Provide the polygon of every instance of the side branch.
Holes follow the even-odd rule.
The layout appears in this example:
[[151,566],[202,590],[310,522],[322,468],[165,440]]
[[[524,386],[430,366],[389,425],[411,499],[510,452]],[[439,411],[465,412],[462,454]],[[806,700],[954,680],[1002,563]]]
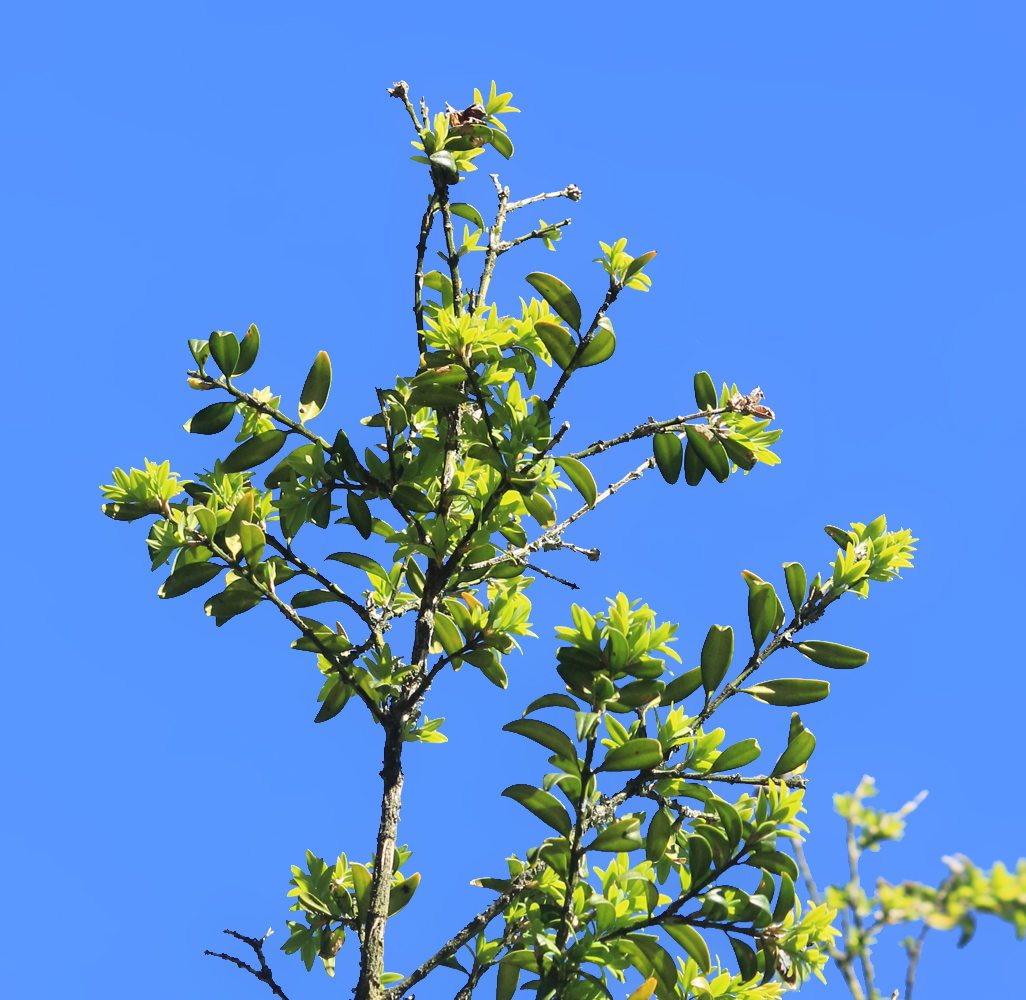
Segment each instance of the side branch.
[[651,419],[645,423],[638,425],[633,429],[608,440],[600,440],[580,452],[572,453],[568,456],[575,459],[583,459],[603,452],[615,446],[655,435],[656,433],[671,432],[690,422],[696,421],[712,415],[728,412],[724,407],[683,416],[679,416],[658,422]]
[[532,239],[545,238],[553,231],[572,224],[569,217],[564,220],[532,231],[526,234],[509,241],[504,241],[498,244],[496,251],[496,256],[500,255],[520,244]]
[[443,962],[450,957],[488,925],[546,866],[544,862],[540,862],[532,867],[525,870],[513,880],[509,888],[502,894],[486,909],[472,920],[439,950],[412,973],[393,987],[386,990],[384,995],[387,1000],[397,1000]]
[[571,183],[560,191],[547,193],[543,193],[533,196],[511,203],[507,207],[507,213],[527,205],[554,198],[565,197],[574,202],[579,201],[582,196],[582,192],[580,188]]
[[254,950],[260,965],[259,969],[254,968],[239,958],[227,954],[204,950],[204,954],[213,957],[217,957],[235,964],[239,968],[249,972],[262,982],[268,985],[274,995],[284,1000],[288,1000],[287,996],[274,980],[270,968],[267,964],[263,952],[263,944],[273,932],[272,928],[260,939],[246,936],[225,928],[224,933],[244,942]]

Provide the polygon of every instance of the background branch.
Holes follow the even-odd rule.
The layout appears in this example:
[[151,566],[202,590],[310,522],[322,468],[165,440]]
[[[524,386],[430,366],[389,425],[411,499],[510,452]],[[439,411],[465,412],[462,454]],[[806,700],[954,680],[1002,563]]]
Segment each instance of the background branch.
[[217,957],[230,962],[242,969],[249,972],[262,982],[268,985],[274,995],[284,1000],[289,999],[278,984],[274,981],[270,967],[266,963],[263,953],[263,944],[269,936],[273,933],[273,929],[268,929],[267,933],[260,939],[246,936],[226,928],[223,933],[230,935],[250,946],[254,950],[261,968],[256,969],[237,957],[204,949],[204,954],[213,957]]

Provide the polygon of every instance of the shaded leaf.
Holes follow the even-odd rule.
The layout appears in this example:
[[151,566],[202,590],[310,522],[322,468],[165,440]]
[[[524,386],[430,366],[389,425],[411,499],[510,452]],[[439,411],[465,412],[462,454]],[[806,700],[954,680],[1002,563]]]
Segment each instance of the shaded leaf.
[[671,485],[678,481],[682,466],[684,449],[681,439],[674,433],[658,433],[653,436],[653,451],[657,466],[664,480]]
[[804,730],[790,742],[787,748],[778,760],[770,776],[778,777],[796,769],[810,758],[816,746],[816,739],[810,730]]
[[331,367],[330,360],[326,352],[322,350],[318,353],[305,381],[300,398],[299,412],[300,422],[305,422],[315,417],[323,410],[329,393],[331,382]]
[[796,644],[796,648],[809,659],[820,665],[837,669],[851,669],[860,667],[868,661],[868,653],[855,648],[836,643],[821,641],[809,641]]
[[232,400],[213,404],[202,409],[195,414],[183,425],[186,432],[210,435],[218,433],[229,426],[236,412],[236,405]]
[[794,707],[813,703],[823,700],[830,694],[830,682],[816,679],[782,678],[775,680],[762,682],[740,690],[761,702],[775,706]]
[[579,333],[581,321],[581,309],[578,301],[573,293],[567,285],[555,276],[542,272],[532,272],[526,276],[526,280],[543,296],[553,310],[574,330]]
[[598,493],[596,484],[592,473],[581,461],[568,457],[559,457],[554,459],[556,465],[563,470],[585,500],[589,508],[594,507]]
[[266,461],[279,452],[284,445],[287,437],[287,433],[277,430],[268,430],[253,436],[233,450],[221,463],[222,471],[232,473],[246,471]]
[[632,740],[608,751],[601,766],[596,770],[609,771],[645,770],[661,765],[663,758],[663,748],[657,739],[643,738]]
[[564,836],[569,837],[573,829],[573,825],[565,809],[555,797],[539,788],[524,784],[514,784],[504,790],[501,796],[513,799],[522,805],[545,823]]
[[219,575],[225,567],[209,562],[193,562],[177,568],[163,583],[158,590],[158,598],[168,599],[180,596],[209,582]]
[[530,739],[544,747],[561,756],[576,761],[578,756],[576,746],[564,732],[553,726],[540,720],[523,718],[509,723],[502,727],[504,731],[515,733]]

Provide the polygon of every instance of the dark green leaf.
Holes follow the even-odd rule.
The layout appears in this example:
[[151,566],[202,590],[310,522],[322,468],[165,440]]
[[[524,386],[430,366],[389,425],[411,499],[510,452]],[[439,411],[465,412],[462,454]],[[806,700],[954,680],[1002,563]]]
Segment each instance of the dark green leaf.
[[756,465],[758,460],[755,452],[741,443],[740,439],[734,436],[726,437],[721,443],[729,459],[745,471],[751,471]]
[[808,658],[819,665],[837,669],[849,669],[861,667],[868,661],[868,653],[858,649],[835,643],[822,641],[809,641],[796,644],[796,648]]
[[289,602],[294,609],[301,609],[327,603],[340,601],[341,599],[330,591],[321,589],[313,589],[315,590],[302,591],[295,594]]
[[602,317],[598,324],[599,328],[594,334],[592,339],[581,353],[576,367],[583,368],[595,366],[603,362],[614,354],[616,346],[616,340],[611,321],[606,317]]
[[826,525],[823,529],[842,550],[846,549],[849,544],[853,546],[857,545],[857,539],[850,533],[840,528],[830,525]]
[[676,678],[668,684],[662,693],[660,705],[666,706],[672,703],[679,703],[688,697],[702,686],[702,675],[701,668],[697,667]]
[[390,917],[402,910],[411,900],[421,881],[420,873],[415,873],[402,882],[391,887],[388,908],[388,916]]
[[701,480],[705,473],[706,469],[705,465],[694,448],[688,443],[684,452],[683,464],[686,483],[690,486],[697,486]]
[[514,149],[513,144],[505,133],[497,129],[492,129],[490,138],[488,141],[493,147],[498,152],[507,160],[513,155]]
[[230,332],[220,331],[213,331],[210,336],[209,346],[211,355],[218,367],[224,375],[230,377],[234,372],[239,359],[240,349],[239,343],[234,334]]
[[234,374],[238,375],[243,374],[249,370],[255,362],[258,354],[260,343],[260,336],[256,324],[251,324],[241,342],[239,356],[235,369]]
[[393,488],[391,496],[392,500],[402,508],[417,513],[428,513],[433,512],[434,506],[430,499],[422,492],[405,485],[400,485]]
[[224,591],[208,599],[204,606],[204,610],[207,615],[215,618],[215,624],[219,627],[232,618],[257,606],[262,599],[261,593],[245,581],[239,580],[229,585]]
[[674,821],[672,816],[666,808],[659,808],[654,815],[645,838],[646,858],[654,864],[663,856],[672,831]]
[[232,421],[236,411],[236,404],[232,401],[215,403],[200,410],[183,425],[186,432],[210,435],[218,433],[227,428]]
[[322,350],[318,353],[305,381],[300,398],[299,412],[300,422],[305,422],[315,417],[323,410],[329,393],[331,382],[331,366],[329,358],[326,352]]
[[577,747],[564,732],[553,726],[539,720],[522,718],[504,725],[503,730],[527,737],[559,755],[573,760],[577,760]]
[[581,321],[581,309],[578,301],[573,293],[567,285],[555,276],[542,272],[532,272],[526,276],[526,280],[543,296],[553,310],[573,329],[579,333]]
[[343,710],[353,693],[353,688],[338,679],[329,692],[325,700],[321,706],[314,720],[315,723],[321,723],[329,720],[337,715]]
[[649,738],[633,739],[627,743],[609,750],[606,755],[602,764],[597,770],[611,771],[645,770],[659,766],[663,760],[663,749],[658,740]]
[[714,409],[718,408],[718,398],[713,381],[707,372],[703,371],[695,374],[693,380],[696,403],[699,410]]
[[523,717],[539,709],[550,707],[559,707],[568,708],[575,711],[579,710],[579,705],[570,696],[565,694],[554,693],[544,695],[531,702],[523,712]]
[[453,409],[468,401],[469,397],[453,385],[437,384],[425,384],[417,387],[412,391],[408,400],[410,413],[422,407],[430,407],[437,410]]
[[602,831],[598,833],[595,839],[585,850],[589,851],[629,852],[644,847],[640,831],[640,822],[637,817],[628,817],[612,824]]
[[662,925],[667,932],[685,951],[697,964],[702,973],[708,973],[711,968],[711,960],[708,946],[697,930],[686,923],[684,917],[676,916],[671,916]]
[[623,281],[626,285],[631,279],[636,274],[657,255],[657,251],[651,251],[643,254],[633,260],[624,273]]
[[823,700],[829,695],[830,689],[829,682],[816,679],[783,678],[775,680],[762,682],[740,690],[749,694],[757,700],[770,705],[788,707],[794,707],[813,703]]
[[806,573],[801,563],[795,562],[787,562],[783,564],[788,592],[792,604],[796,615],[804,603],[807,587]]
[[680,438],[674,433],[658,433],[653,436],[653,451],[657,466],[664,480],[671,485],[678,481],[683,461],[683,445]]
[[559,457],[554,459],[556,465],[564,471],[573,484],[581,494],[589,508],[594,507],[598,492],[594,478],[590,470],[581,462],[570,457]]
[[750,738],[733,744],[721,752],[709,769],[708,773],[714,773],[737,769],[745,766],[761,756],[761,749],[756,739]]
[[535,331],[551,354],[554,361],[561,369],[566,370],[570,365],[575,355],[577,348],[577,343],[566,329],[555,323],[544,321],[537,321],[534,326]]
[[447,150],[439,150],[428,157],[433,177],[439,182],[445,185],[453,185],[459,182],[460,178],[452,153]]
[[354,525],[364,539],[368,539],[373,530],[373,519],[369,507],[364,499],[351,490],[347,494],[347,510]]
[[688,840],[689,869],[692,877],[692,885],[704,876],[712,864],[712,851],[708,841],[698,834],[693,834]]
[[708,632],[701,653],[701,674],[705,691],[711,695],[720,685],[732,660],[734,644],[734,635],[731,627],[712,625]]
[[502,796],[510,798],[522,805],[545,823],[564,836],[569,837],[573,829],[573,825],[567,812],[555,797],[539,788],[524,784],[514,784],[503,790]]
[[792,771],[804,763],[811,757],[816,745],[816,740],[811,731],[805,730],[790,742],[787,748],[778,760],[770,776],[778,777]]
[[182,595],[207,583],[220,574],[225,567],[208,562],[194,562],[177,568],[164,582],[158,590],[158,597],[165,599],[173,598]]
[[277,430],[268,430],[253,436],[233,450],[221,463],[222,472],[234,473],[246,471],[255,467],[270,459],[281,450],[285,443],[288,434]]
[[756,583],[750,585],[750,589],[748,601],[748,611],[751,633],[756,653],[760,650],[770,632],[776,616],[778,601],[773,586],[768,583]]
[[732,946],[739,968],[740,974],[746,982],[758,977],[758,954],[747,943],[727,935]]
[[381,565],[369,557],[358,553],[344,552],[335,552],[324,558],[335,561],[363,570],[368,573],[379,577],[384,580],[388,578],[388,574]]
[[795,899],[795,891],[794,884],[790,876],[786,872],[781,875],[780,893],[773,911],[772,919],[774,923],[782,922],[788,913],[792,911]]
[[776,851],[757,852],[749,856],[743,863],[754,868],[760,868],[777,875],[787,874],[793,881],[798,878],[798,871],[795,862],[789,855]]
[[694,449],[698,457],[720,483],[726,482],[730,474],[730,461],[721,443],[705,427],[688,424],[684,427],[688,438],[689,446]]
[[742,833],[742,823],[739,815],[734,807],[725,801],[717,798],[710,803],[719,815],[732,850],[736,849],[740,841]]
[[499,961],[496,985],[496,1000],[511,1000],[516,993],[519,981],[520,969],[511,962]]
[[522,496],[523,501],[529,512],[542,528],[551,527],[556,521],[555,513],[551,505],[546,498],[538,495]]

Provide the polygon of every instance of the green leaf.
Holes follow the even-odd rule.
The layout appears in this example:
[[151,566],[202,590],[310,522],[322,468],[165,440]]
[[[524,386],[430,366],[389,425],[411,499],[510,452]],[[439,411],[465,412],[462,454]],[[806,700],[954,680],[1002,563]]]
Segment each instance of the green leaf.
[[468,401],[469,397],[453,385],[437,384],[424,384],[413,389],[408,400],[408,407],[411,413],[422,407],[430,407],[437,410],[453,409]]
[[564,836],[569,837],[573,829],[573,825],[565,809],[553,795],[538,788],[524,784],[514,784],[504,790],[501,796],[513,799],[531,812],[538,818]]
[[485,229],[485,224],[483,219],[478,210],[471,205],[466,203],[450,203],[450,209],[453,214],[470,222],[477,228],[482,230]]
[[719,686],[731,663],[734,645],[734,635],[731,627],[712,625],[709,630],[702,649],[700,669],[704,688],[710,696]]
[[210,562],[193,562],[177,568],[163,583],[158,591],[158,597],[164,599],[180,596],[209,582],[221,573],[224,567]]
[[757,953],[751,946],[744,942],[728,935],[729,940],[734,952],[742,978],[746,981],[754,979],[758,974]]
[[688,424],[684,427],[688,438],[689,446],[694,449],[698,457],[720,483],[726,482],[730,474],[730,461],[721,443],[705,427]]
[[347,493],[346,505],[348,513],[354,525],[365,540],[369,538],[373,530],[373,519],[368,505],[365,500],[350,489]]
[[236,411],[236,405],[233,400],[210,405],[200,410],[183,425],[186,432],[209,435],[215,434],[227,428],[231,423]]
[[388,574],[381,565],[371,558],[358,553],[344,552],[337,552],[328,555],[324,558],[357,568],[386,580],[388,579]]
[[714,409],[718,408],[718,398],[713,381],[707,372],[703,371],[694,374],[694,390],[696,402],[699,410]]
[[574,330],[579,333],[581,322],[581,309],[580,304],[571,290],[567,285],[555,276],[542,272],[532,272],[526,276],[526,280],[543,296],[553,310]]
[[598,491],[592,472],[582,462],[570,457],[559,457],[554,459],[555,464],[563,470],[585,500],[589,508],[593,508],[596,502]]
[[260,336],[256,324],[251,324],[241,342],[238,360],[235,367],[234,374],[239,375],[248,371],[256,361],[260,344]]
[[300,422],[303,423],[315,417],[323,410],[329,393],[331,382],[331,367],[330,360],[326,352],[322,350],[318,353],[305,381],[300,397],[299,414]]
[[616,771],[645,770],[659,766],[663,760],[663,748],[657,739],[641,738],[632,740],[607,752],[599,771]]
[[662,925],[671,938],[684,949],[689,956],[696,962],[703,974],[709,972],[711,968],[711,959],[709,950],[707,945],[697,930],[686,923],[684,917],[676,916],[670,916]]
[[459,182],[460,178],[452,153],[447,150],[440,150],[431,154],[428,158],[430,164],[432,176],[439,182],[445,185],[453,185]]
[[327,603],[340,601],[341,599],[332,592],[324,589],[315,589],[296,593],[289,602],[294,609],[301,609]]
[[795,899],[795,890],[794,883],[786,872],[781,874],[781,880],[780,892],[772,916],[773,923],[782,922],[788,913],[792,911]]
[[491,129],[491,136],[488,141],[498,153],[508,160],[513,155],[514,149],[513,144],[505,133],[497,129]]
[[555,513],[550,503],[544,497],[537,495],[522,496],[523,501],[529,512],[542,528],[551,527],[556,521]]
[[592,339],[581,353],[576,366],[582,368],[590,367],[600,364],[613,355],[616,347],[616,340],[611,321],[606,317],[602,317],[598,324],[599,329],[595,333]]
[[314,720],[317,724],[330,720],[339,714],[345,707],[353,693],[353,688],[339,678],[329,691]]
[[683,445],[680,438],[674,433],[658,433],[653,436],[653,450],[656,463],[660,473],[666,482],[672,485],[678,481],[683,461]]
[[419,872],[391,887],[389,900],[388,915],[390,917],[402,910],[412,899],[421,881],[421,876]]
[[522,718],[509,723],[502,727],[504,731],[515,733],[530,739],[560,756],[573,760],[577,760],[577,747],[564,732],[549,724],[539,720]]
[[515,994],[519,983],[520,969],[511,962],[499,961],[496,986],[496,1000],[511,1000]]
[[666,808],[661,808],[656,811],[650,824],[648,832],[645,838],[646,858],[654,864],[663,856],[671,835],[674,821],[672,816]]
[[535,331],[551,354],[553,359],[561,369],[566,370],[570,365],[575,355],[577,348],[577,343],[566,329],[555,323],[544,321],[539,321],[534,324]]
[[233,450],[221,463],[222,472],[233,473],[246,471],[255,467],[270,459],[281,450],[285,443],[288,434],[277,430],[268,430],[253,436]]
[[587,847],[585,851],[629,852],[643,847],[644,845],[640,832],[640,822],[638,818],[632,816],[615,822],[602,831],[598,833],[594,841]]
[[666,706],[672,703],[680,703],[696,691],[702,686],[702,672],[699,666],[676,678],[668,684],[662,693],[660,705]]
[[225,376],[229,377],[234,373],[240,354],[240,344],[232,332],[215,331],[211,333],[209,343],[211,355],[218,367]]
[[523,712],[523,717],[539,709],[550,707],[562,707],[577,711],[580,706],[569,695],[555,693],[543,695],[531,702]]
[[826,667],[838,669],[851,669],[860,667],[868,661],[868,653],[858,649],[835,643],[822,641],[809,641],[796,644],[796,648],[808,658],[818,664]]
[[691,874],[693,884],[707,872],[712,863],[712,851],[708,841],[699,834],[694,834],[688,838],[688,848],[689,870]]
[[354,861],[350,866],[352,873],[354,892],[356,898],[357,908],[361,921],[365,921],[368,914],[372,881],[372,875],[366,866]]
[[508,686],[508,678],[494,651],[490,649],[479,649],[465,654],[463,658],[481,671],[485,678],[502,690],[506,690]]
[[750,471],[754,468],[758,461],[756,452],[742,443],[738,437],[730,436],[721,442],[728,457],[732,461],[745,471]]
[[776,875],[787,874],[794,882],[798,877],[798,870],[795,862],[790,856],[778,851],[771,851],[767,852],[757,852],[750,855],[743,863],[751,867],[761,869]]
[[823,529],[833,541],[843,550],[849,545],[855,546],[859,542],[852,534],[840,528],[830,525],[826,525]]
[[805,730],[793,739],[778,760],[770,776],[778,777],[796,769],[810,758],[816,746],[816,739],[810,730]]
[[775,620],[777,608],[777,599],[772,583],[751,583],[748,601],[748,611],[751,633],[756,653],[760,651],[769,633]]
[[434,511],[434,506],[430,499],[422,492],[414,489],[407,485],[399,485],[392,490],[391,499],[402,508],[417,513],[430,513]]
[[761,754],[761,749],[756,739],[750,738],[733,744],[721,752],[709,769],[707,773],[714,773],[737,769],[743,767],[757,759]]
[[775,706],[792,707],[810,704],[823,700],[830,694],[830,682],[816,679],[782,678],[777,680],[765,681],[740,690],[749,694],[758,701]]
[[626,285],[631,279],[636,274],[657,255],[657,251],[651,251],[643,254],[633,260],[624,273],[623,282]]
[[797,615],[804,603],[807,590],[807,582],[806,573],[801,563],[795,562],[785,562],[783,565],[788,592],[792,605]]
[[254,608],[262,601],[262,594],[244,580],[237,580],[231,584],[222,592],[213,596],[204,603],[204,610],[207,615],[215,618],[215,623],[218,628],[236,616]]
[[697,451],[691,446],[689,442],[684,451],[683,465],[684,469],[686,483],[690,486],[697,486],[706,472],[706,466],[698,455]]

